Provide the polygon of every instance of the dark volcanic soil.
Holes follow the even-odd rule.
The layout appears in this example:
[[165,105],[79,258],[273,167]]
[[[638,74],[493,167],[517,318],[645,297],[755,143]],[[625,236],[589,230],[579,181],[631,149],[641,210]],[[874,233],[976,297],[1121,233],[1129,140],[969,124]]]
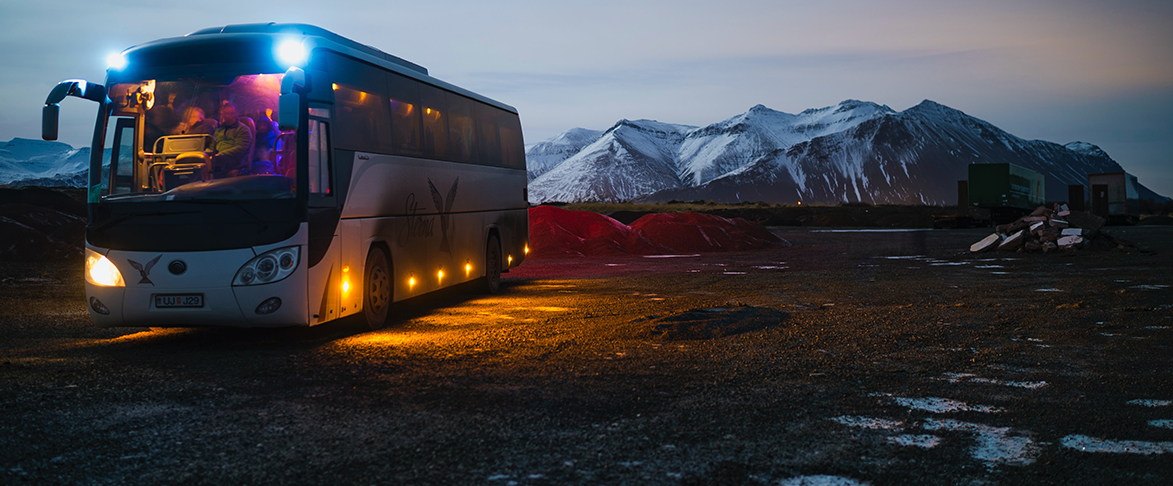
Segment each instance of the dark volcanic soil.
[[354,322],[272,331],[208,329],[96,329],[84,309],[80,263],[0,263],[0,484],[243,484],[280,483],[383,484],[778,484],[797,477],[831,476],[869,484],[1170,484],[1173,480],[1173,405],[1173,348],[1172,227],[1136,227],[1111,231],[1156,252],[968,255],[967,247],[989,231],[829,232],[778,230],[794,247],[699,256],[532,259],[508,275],[503,294],[489,297],[450,292],[401,307],[397,323],[373,333]]

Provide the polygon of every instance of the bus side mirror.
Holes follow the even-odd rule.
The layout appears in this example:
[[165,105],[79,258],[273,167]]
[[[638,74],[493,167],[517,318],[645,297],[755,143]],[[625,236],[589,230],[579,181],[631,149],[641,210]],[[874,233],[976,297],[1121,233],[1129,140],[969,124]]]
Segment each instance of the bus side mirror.
[[54,141],[58,139],[59,113],[60,108],[58,104],[47,104],[43,107],[42,114],[42,139],[48,141]]
[[300,129],[299,123],[301,119],[299,115],[301,103],[301,96],[297,93],[285,93],[280,95],[279,99],[278,114],[278,123],[280,130],[285,131]]
[[295,130],[300,129],[301,94],[309,91],[309,85],[305,71],[298,67],[290,67],[283,76],[278,106],[278,125],[281,130]]

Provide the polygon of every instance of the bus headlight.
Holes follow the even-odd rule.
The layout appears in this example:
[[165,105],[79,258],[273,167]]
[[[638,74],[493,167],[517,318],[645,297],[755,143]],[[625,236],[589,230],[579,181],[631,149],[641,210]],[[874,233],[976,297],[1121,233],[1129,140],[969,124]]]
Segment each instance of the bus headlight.
[[105,287],[124,287],[125,285],[123,278],[120,272],[108,258],[88,248],[85,250],[86,258],[86,264],[85,273],[86,281],[94,285]]
[[252,259],[242,266],[237,272],[232,284],[234,286],[241,286],[267,284],[282,280],[291,275],[298,265],[300,250],[300,246],[292,246],[273,250],[263,253]]

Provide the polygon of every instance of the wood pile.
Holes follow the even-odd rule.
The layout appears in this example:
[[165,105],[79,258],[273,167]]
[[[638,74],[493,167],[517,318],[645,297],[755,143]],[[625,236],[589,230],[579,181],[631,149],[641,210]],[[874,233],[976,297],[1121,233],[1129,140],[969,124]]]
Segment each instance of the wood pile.
[[1056,204],[1052,209],[1042,205],[1028,215],[1008,224],[997,226],[995,233],[971,245],[970,251],[974,253],[988,251],[1044,252],[1086,250],[1101,250],[1116,249],[1125,250],[1136,246],[1132,244],[1114,237],[1101,230],[1107,221],[1103,218],[1083,211],[1069,210],[1067,206]]

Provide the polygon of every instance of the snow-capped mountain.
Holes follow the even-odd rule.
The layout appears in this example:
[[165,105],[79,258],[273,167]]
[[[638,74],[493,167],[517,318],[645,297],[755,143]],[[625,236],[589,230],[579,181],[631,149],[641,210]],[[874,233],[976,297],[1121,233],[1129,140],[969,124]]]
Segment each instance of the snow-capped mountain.
[[526,147],[526,155],[528,180],[531,181],[552,169],[553,167],[577,153],[585,147],[598,139],[603,133],[602,131],[592,130],[581,128],[574,128],[551,138]]
[[[686,131],[679,136],[646,139],[661,145],[643,151],[662,154],[647,167],[640,165],[643,159],[627,157],[620,162],[620,151],[589,151],[625,122],[610,129],[598,141],[531,182],[530,201],[639,200],[650,201],[687,200],[791,202],[821,203],[862,202],[877,204],[956,204],[956,181],[967,178],[969,163],[1008,162],[1038,171],[1047,177],[1047,200],[1065,200],[1068,184],[1086,184],[1086,174],[1123,171],[1120,165],[1092,143],[1075,142],[1065,146],[1049,142],[1023,140],[961,111],[927,100],[900,113],[876,103],[848,100],[834,106],[804,111],[796,116],[757,105],[741,115],[701,128],[678,127]],[[633,196],[640,188],[661,188]],[[666,175],[675,168],[675,179]],[[649,179],[646,170],[656,174]]]
[[46,186],[57,187],[62,186],[81,187],[85,185],[91,149],[86,147],[76,149],[65,143],[15,138],[0,146],[0,185],[23,186]]
[[610,201],[625,200],[667,189],[674,189],[682,186],[677,173],[677,150],[687,133],[697,127],[667,124],[648,120],[621,120],[598,138],[575,154],[529,183],[530,201],[571,200],[603,200]]

